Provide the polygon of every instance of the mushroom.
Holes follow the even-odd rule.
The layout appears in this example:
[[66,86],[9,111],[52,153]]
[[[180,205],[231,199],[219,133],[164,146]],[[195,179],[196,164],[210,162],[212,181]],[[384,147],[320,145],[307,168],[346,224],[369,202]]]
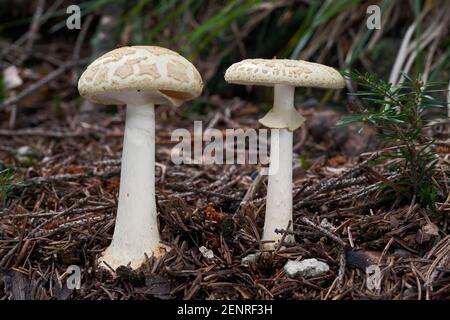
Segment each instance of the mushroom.
[[[295,87],[311,87],[335,89],[344,88],[344,79],[337,70],[324,65],[298,60],[276,59],[248,59],[234,64],[228,68],[225,74],[225,80],[230,83],[245,85],[258,85],[274,87],[274,101],[273,108],[258,122],[271,129],[271,150],[267,193],[265,219],[262,241],[265,243],[265,247],[271,249],[281,239],[282,235],[275,232],[275,229],[286,229],[293,218],[292,173],[292,161],[293,131],[301,126],[305,120],[296,110],[294,106],[294,99]],[[291,243],[295,240],[291,234],[285,237],[285,243]]]
[[99,260],[114,269],[122,265],[128,265],[135,270],[146,260],[145,255],[161,256],[170,249],[161,243],[157,223],[157,213],[155,191],[155,105],[164,104],[179,106],[184,102],[198,97],[202,91],[203,85],[200,74],[190,62],[176,52],[156,46],[133,46],[119,48],[105,54],[90,64],[80,78],[78,84],[80,95],[91,102],[108,105],[123,104],[127,105],[122,158],[119,197],[115,228],[111,244],[102,254]]

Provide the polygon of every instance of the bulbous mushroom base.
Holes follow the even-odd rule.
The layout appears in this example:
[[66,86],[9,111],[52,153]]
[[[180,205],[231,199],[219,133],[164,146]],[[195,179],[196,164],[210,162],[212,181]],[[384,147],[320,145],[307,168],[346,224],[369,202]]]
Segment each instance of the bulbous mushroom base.
[[142,254],[135,255],[137,254],[132,255],[130,251],[118,250],[111,246],[106,249],[98,260],[98,265],[112,272],[111,268],[115,270],[120,266],[130,266],[133,270],[139,268],[146,260],[146,254],[150,259],[151,255],[157,258],[163,256],[171,250],[170,247],[161,243],[159,243],[150,250],[143,251]]

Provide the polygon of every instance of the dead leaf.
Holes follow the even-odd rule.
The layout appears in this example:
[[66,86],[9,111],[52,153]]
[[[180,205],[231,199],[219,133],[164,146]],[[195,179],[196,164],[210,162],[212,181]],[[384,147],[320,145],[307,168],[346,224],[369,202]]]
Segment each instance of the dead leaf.
[[336,167],[345,165],[347,163],[347,159],[345,156],[341,155],[338,155],[332,158],[328,159],[328,165],[332,167]]
[[138,271],[132,270],[131,268],[124,266],[120,266],[116,269],[116,273],[118,277],[122,279],[127,281],[134,286],[138,287],[146,285],[145,284],[145,277],[143,273]]
[[69,289],[65,286],[64,286],[61,288],[57,285],[55,289],[53,289],[54,294],[53,297],[57,300],[65,300],[69,299],[73,292],[73,290]]
[[31,300],[31,284],[29,280],[26,276],[19,272],[14,271],[10,271],[3,274],[0,279],[4,284],[5,290],[9,295],[9,300]]
[[149,294],[157,298],[164,300],[173,299],[174,297],[170,294],[171,290],[171,286],[170,281],[166,278],[160,275],[151,273],[153,274],[147,274],[145,278],[145,284],[147,287],[144,293]]
[[206,219],[221,224],[225,218],[225,214],[221,212],[217,212],[214,207],[209,206],[205,208],[205,215]]
[[357,251],[351,251],[351,250],[346,253],[347,264],[349,267],[358,268],[364,270],[371,265],[375,265],[378,264],[379,259],[381,256],[381,252],[373,251],[367,251],[363,250]]
[[84,172],[85,171],[82,167],[74,165],[67,165],[69,166],[64,166],[59,172],[59,174],[80,174]]

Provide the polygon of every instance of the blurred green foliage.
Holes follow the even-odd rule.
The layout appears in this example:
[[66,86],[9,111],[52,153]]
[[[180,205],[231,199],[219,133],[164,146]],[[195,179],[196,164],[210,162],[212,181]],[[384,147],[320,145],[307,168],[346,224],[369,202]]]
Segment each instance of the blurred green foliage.
[[0,161],[0,200],[2,203],[7,193],[10,189],[12,185],[15,178],[15,172],[14,168],[10,167],[5,167]]
[[[256,57],[269,58],[273,57],[310,60],[344,69],[355,67],[379,74],[384,78],[388,78],[402,41],[409,26],[415,23],[415,32],[412,40],[423,38],[426,28],[444,6],[445,2],[439,1],[432,4],[421,0],[409,2],[382,0],[377,1],[384,19],[383,27],[388,30],[371,30],[366,27],[367,10],[368,2],[359,0],[277,1],[249,0],[214,1],[198,0],[175,0],[161,1],[139,0],[132,1],[120,0],[92,0],[81,2],[88,12],[99,12],[111,3],[121,3],[123,10],[121,14],[117,37],[125,38],[128,44],[156,44],[177,50],[203,68],[202,73],[206,75],[207,90],[227,95],[231,88],[223,82],[223,73],[229,65],[244,58],[252,58]],[[434,59],[440,61],[439,70],[446,70],[450,68],[449,62],[450,44],[442,38]],[[415,58],[415,67],[411,70],[416,76],[424,71],[426,49],[420,47],[421,41],[416,41]],[[231,90],[245,97],[248,93],[243,86],[234,86]],[[442,75],[432,70],[428,80],[441,79]],[[385,64],[385,70],[379,70],[379,63]]]

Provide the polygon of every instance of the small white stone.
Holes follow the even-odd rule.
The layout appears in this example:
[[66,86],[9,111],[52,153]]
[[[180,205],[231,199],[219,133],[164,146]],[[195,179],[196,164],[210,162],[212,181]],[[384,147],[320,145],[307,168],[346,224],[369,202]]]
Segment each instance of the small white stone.
[[432,236],[438,236],[439,234],[439,229],[435,224],[431,223],[427,223],[426,225],[422,227],[422,231],[426,234]]
[[24,162],[22,163],[28,162],[30,161],[32,156],[33,156],[33,149],[28,146],[21,146],[23,147],[19,147],[16,151],[16,159],[20,162]]
[[214,258],[214,254],[212,250],[208,249],[204,246],[201,246],[199,249],[199,250],[202,254],[204,258],[208,259],[212,259]]
[[23,146],[19,147],[16,151],[18,156],[24,156],[32,154],[32,149],[28,146]]
[[310,259],[306,259],[301,261],[291,261],[293,260],[288,261],[284,267],[284,270],[289,277],[294,277],[299,275],[305,278],[309,278],[321,275],[329,271],[329,266],[325,263],[318,260],[314,258]]
[[329,230],[334,231],[336,229],[333,224],[332,224],[325,218],[323,218],[320,223],[320,226]]
[[19,73],[18,69],[14,66],[10,66],[3,70],[3,76],[6,88],[7,89],[13,89],[18,87],[22,85],[23,81],[20,76]]
[[255,263],[261,254],[259,251],[258,253],[250,254],[246,256],[241,259],[241,265],[244,266],[249,266],[251,264]]

